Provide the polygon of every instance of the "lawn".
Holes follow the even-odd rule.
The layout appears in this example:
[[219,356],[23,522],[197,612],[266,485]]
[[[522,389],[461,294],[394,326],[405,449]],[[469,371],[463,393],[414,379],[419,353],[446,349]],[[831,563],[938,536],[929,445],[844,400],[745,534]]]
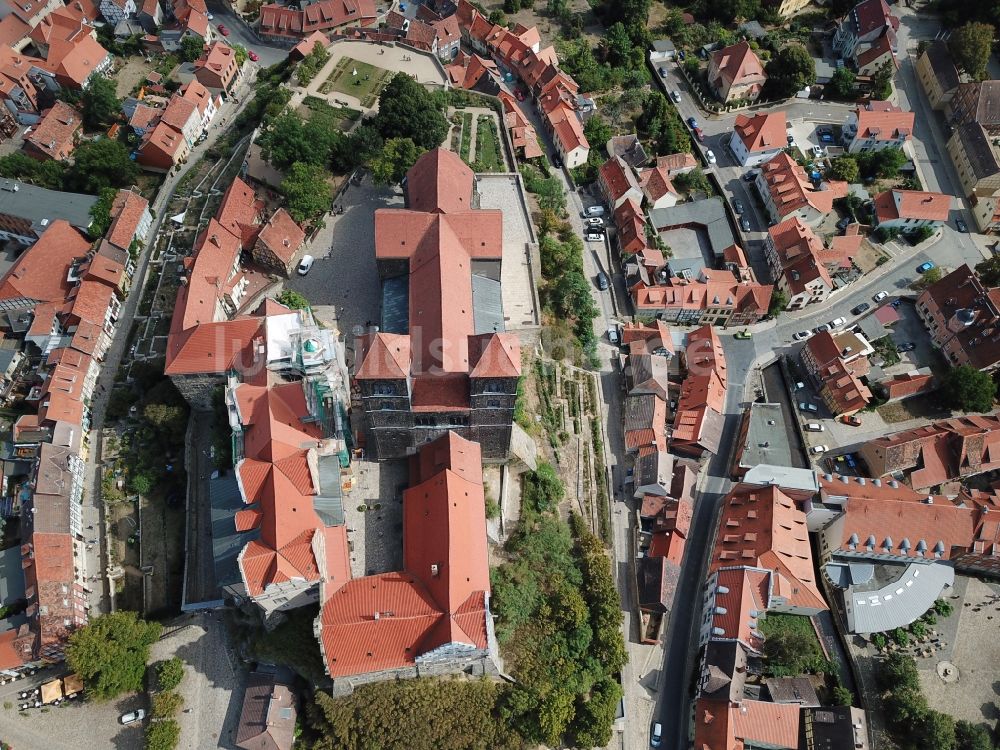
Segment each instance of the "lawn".
[[483,171],[490,172],[498,172],[505,171],[505,167],[501,152],[494,120],[492,116],[482,115],[478,117],[477,129],[476,156],[475,160]]
[[460,153],[460,158],[468,164],[470,161],[471,136],[473,117],[471,113],[467,112],[463,114],[463,120]]
[[348,57],[340,60],[330,75],[319,88],[320,93],[340,92],[357,98],[364,107],[371,107],[377,99],[379,92],[392,76],[393,72]]
[[362,112],[356,109],[331,105],[327,100],[312,96],[306,96],[296,112],[305,119],[310,119],[313,115],[328,115],[340,130],[346,132],[362,116]]

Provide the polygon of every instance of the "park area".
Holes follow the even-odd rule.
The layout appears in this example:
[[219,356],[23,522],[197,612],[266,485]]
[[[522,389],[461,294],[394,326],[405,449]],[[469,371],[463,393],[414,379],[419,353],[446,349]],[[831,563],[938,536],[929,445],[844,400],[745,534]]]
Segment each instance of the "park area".
[[322,94],[328,94],[332,92],[338,92],[357,98],[362,107],[369,108],[375,103],[381,90],[394,73],[377,66],[348,57],[343,57],[335,65],[333,70],[321,84],[318,91]]
[[496,114],[488,108],[476,107],[449,110],[448,116],[451,127],[450,146],[452,150],[459,154],[460,158],[477,172],[484,173],[510,171],[500,139]]

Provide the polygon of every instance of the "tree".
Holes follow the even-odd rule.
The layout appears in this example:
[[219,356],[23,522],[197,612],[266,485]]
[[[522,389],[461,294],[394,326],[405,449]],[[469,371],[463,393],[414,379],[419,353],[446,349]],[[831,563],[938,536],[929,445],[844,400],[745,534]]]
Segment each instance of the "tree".
[[184,665],[181,659],[177,657],[172,658],[158,663],[156,669],[158,687],[162,691],[171,691],[179,685],[184,676]]
[[107,187],[124,187],[133,184],[138,177],[139,171],[138,165],[130,159],[127,147],[119,141],[106,138],[83,143],[74,151],[74,163],[67,175],[68,187],[79,191],[96,195]]
[[95,74],[90,77],[88,86],[84,91],[81,99],[84,123],[88,129],[100,129],[109,126],[119,115],[121,103],[116,94],[116,87],[113,81],[100,75]]
[[995,28],[990,24],[971,21],[954,30],[948,40],[948,47],[957,66],[977,81],[984,80],[987,76],[987,67],[991,51]]
[[613,136],[614,132],[601,116],[595,114],[587,120],[584,126],[584,134],[591,145],[592,151],[599,155],[604,153],[604,147]]
[[954,408],[972,412],[986,412],[991,410],[996,396],[996,383],[989,375],[980,371],[969,365],[962,365],[951,368],[945,376],[942,388],[942,392],[947,402]]
[[[241,66],[248,60],[248,52],[245,46],[234,42],[231,46],[234,52],[237,64]],[[317,47],[322,47],[322,45],[314,45]]]
[[915,229],[908,234],[908,238],[912,244],[917,245],[933,236],[935,230],[931,226],[923,225]]
[[835,97],[841,99],[852,99],[855,95],[856,75],[846,67],[837,68],[826,87],[826,89]]
[[369,165],[373,175],[374,183],[381,185],[392,185],[400,183],[422,152],[414,143],[411,138],[391,138],[385,141],[382,151]]
[[860,176],[860,172],[858,162],[853,156],[845,155],[834,158],[831,162],[830,171],[830,177],[850,183],[858,183]]
[[788,98],[815,82],[816,78],[815,62],[806,49],[798,44],[791,44],[778,50],[764,68],[768,78],[766,86],[772,95],[779,98]]
[[607,29],[600,43],[600,47],[604,61],[613,66],[625,66],[630,64],[633,49],[630,37],[624,26],[621,22],[617,22]]
[[424,151],[440,146],[448,132],[448,123],[430,92],[408,75],[399,72],[388,83],[379,98],[379,110],[373,119],[373,124],[383,138],[410,138],[417,147]]
[[113,613],[101,615],[71,635],[66,650],[66,660],[72,670],[80,674],[88,686],[88,693],[98,700],[107,700],[127,692],[134,692],[142,689],[150,646],[158,639],[162,627],[157,623],[140,620],[136,612],[120,610]]
[[292,309],[307,309],[311,307],[306,297],[296,291],[289,289],[284,289],[277,298],[278,302]]
[[873,97],[880,100],[888,100],[892,93],[892,82],[896,71],[896,67],[894,62],[890,60],[885,62],[873,77]]
[[152,715],[154,719],[170,718],[175,715],[183,704],[183,698],[175,692],[170,691],[156,693],[152,699]]
[[193,62],[200,57],[204,49],[204,39],[195,34],[182,38],[180,49],[180,57],[186,62]]
[[110,213],[117,191],[110,188],[106,188],[100,192],[99,200],[91,208],[89,213],[92,219],[92,223],[88,229],[88,234],[93,240],[104,236],[110,227],[111,221]]
[[507,26],[507,18],[503,10],[497,8],[490,12],[488,20],[491,24],[499,26]]
[[841,706],[849,706],[853,705],[854,696],[850,690],[840,685],[834,687],[832,695],[834,703]]
[[883,148],[876,151],[859,153],[855,156],[861,173],[866,176],[888,178],[896,176],[901,168],[907,161],[907,157],[901,148]]
[[571,744],[576,747],[605,747],[610,740],[615,716],[623,693],[620,684],[610,676],[606,676],[593,686],[589,699],[585,702],[577,704],[573,726],[573,740]]
[[1000,256],[992,254],[990,258],[979,263],[975,266],[975,270],[979,276],[983,286],[992,287],[1000,286]]
[[332,191],[325,172],[318,166],[298,162],[292,165],[280,187],[280,191],[286,200],[288,212],[296,222],[306,223],[328,211],[332,202]]
[[926,700],[918,689],[908,688],[893,689],[883,702],[889,722],[905,733],[924,721],[928,711]]
[[935,710],[928,710],[918,727],[913,727],[912,734],[916,737],[920,737],[920,746],[936,748],[934,750],[954,750],[956,743],[956,731],[955,720],[950,716]]
[[989,731],[981,725],[975,725],[970,722],[964,720],[960,720],[955,723],[956,746],[956,750],[994,750],[994,745],[991,739]]
[[786,309],[790,301],[788,294],[784,291],[776,287],[773,291],[768,311],[769,315],[775,316]]
[[146,750],[174,750],[178,744],[180,733],[180,728],[178,722],[174,719],[166,719],[150,723],[146,731]]
[[765,653],[770,671],[775,674],[780,672],[799,673],[801,665],[813,659],[819,651],[818,643],[814,636],[802,630],[789,628],[769,634],[765,643]]
[[143,414],[146,420],[157,429],[166,440],[176,443],[182,443],[186,432],[188,412],[184,406],[159,403],[149,403],[144,407]]

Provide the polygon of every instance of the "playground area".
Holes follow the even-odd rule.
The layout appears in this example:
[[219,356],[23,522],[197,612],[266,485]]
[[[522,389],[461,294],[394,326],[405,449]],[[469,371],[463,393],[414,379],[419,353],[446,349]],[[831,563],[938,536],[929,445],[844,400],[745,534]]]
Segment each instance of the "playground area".
[[424,85],[443,88],[446,84],[446,78],[441,68],[432,55],[400,47],[351,40],[335,43],[329,48],[330,58],[322,69],[305,89],[300,91],[299,98],[314,97],[327,100],[333,106],[360,110],[365,114],[377,111],[379,94],[395,74],[400,72],[408,74]]

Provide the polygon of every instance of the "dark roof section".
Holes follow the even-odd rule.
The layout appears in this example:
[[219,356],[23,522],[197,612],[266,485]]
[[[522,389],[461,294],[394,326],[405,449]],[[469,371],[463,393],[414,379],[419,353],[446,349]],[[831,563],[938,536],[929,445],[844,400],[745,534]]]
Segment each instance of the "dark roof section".
[[927,47],[925,52],[933,72],[942,90],[946,92],[956,89],[961,82],[958,70],[944,41],[935,41]]
[[290,750],[293,746],[296,717],[295,698],[289,687],[275,681],[275,675],[256,672],[249,674],[235,743],[241,750]]
[[740,701],[744,696],[744,688],[746,680],[748,660],[745,648],[736,640],[713,640],[706,645],[700,697],[706,699],[724,701]]
[[956,127],[956,134],[960,141],[967,157],[975,177],[979,179],[988,178],[1000,172],[1000,163],[989,137],[983,127],[978,122],[972,122]]
[[644,557],[637,560],[637,583],[640,608],[644,610],[665,613],[670,609],[679,578],[680,567],[665,557]]

